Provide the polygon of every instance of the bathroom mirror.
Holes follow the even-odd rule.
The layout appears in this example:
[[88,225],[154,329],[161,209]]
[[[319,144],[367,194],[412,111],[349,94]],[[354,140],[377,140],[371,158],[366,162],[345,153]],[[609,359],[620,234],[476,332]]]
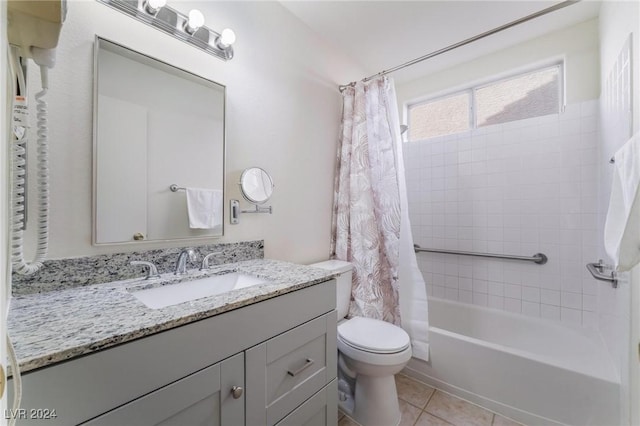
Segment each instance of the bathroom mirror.
[[[93,244],[119,244],[145,241],[172,240],[219,237],[223,234],[224,142],[225,87],[201,77],[104,39],[97,37],[95,42],[94,107],[94,218]],[[213,210],[215,220],[211,221],[206,229],[191,229],[187,209],[186,188],[199,188],[218,193]]]
[[271,177],[264,169],[257,167],[244,169],[240,179],[240,186],[243,197],[249,202],[255,204],[263,204],[269,200],[273,192],[274,185]]

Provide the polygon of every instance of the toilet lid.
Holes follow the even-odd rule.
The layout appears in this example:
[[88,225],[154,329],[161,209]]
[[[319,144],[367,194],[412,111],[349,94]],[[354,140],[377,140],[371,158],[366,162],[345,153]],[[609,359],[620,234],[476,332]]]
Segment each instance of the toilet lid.
[[407,333],[401,328],[385,321],[361,317],[354,317],[338,326],[338,337],[345,343],[357,349],[378,353],[395,353],[405,350],[410,344],[410,339]]

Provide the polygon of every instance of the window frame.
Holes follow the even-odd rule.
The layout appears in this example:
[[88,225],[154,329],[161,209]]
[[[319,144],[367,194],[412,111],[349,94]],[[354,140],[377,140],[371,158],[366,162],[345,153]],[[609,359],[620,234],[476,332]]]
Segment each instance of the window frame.
[[419,98],[405,102],[404,109],[405,121],[411,129],[410,115],[410,111],[412,107],[445,99],[465,93],[468,93],[469,99],[469,114],[468,129],[464,131],[415,140],[409,140],[409,134],[405,137],[405,142],[417,142],[442,137],[457,135],[479,129],[486,126],[478,127],[477,118],[477,106],[476,91],[489,86],[531,74],[551,69],[558,69],[558,114],[564,113],[566,105],[565,66],[564,58],[528,67],[491,77],[474,83],[463,85],[451,90],[447,90],[434,95]]

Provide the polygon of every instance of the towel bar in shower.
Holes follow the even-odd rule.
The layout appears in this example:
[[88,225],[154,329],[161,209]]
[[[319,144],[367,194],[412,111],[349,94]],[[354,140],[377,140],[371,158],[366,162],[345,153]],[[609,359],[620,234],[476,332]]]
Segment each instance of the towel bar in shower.
[[488,253],[484,253],[464,251],[452,250],[435,249],[423,248],[416,244],[414,244],[414,250],[417,252],[427,252],[460,255],[482,257],[503,259],[512,260],[530,261],[540,265],[547,263],[548,257],[542,253],[537,253],[532,256],[527,256],[511,255]]
[[588,270],[595,279],[598,280],[611,282],[612,287],[617,288],[618,281],[615,270],[613,270],[609,273],[604,272],[605,269],[610,269],[612,268],[605,264],[601,258],[598,263],[588,263],[586,266]]

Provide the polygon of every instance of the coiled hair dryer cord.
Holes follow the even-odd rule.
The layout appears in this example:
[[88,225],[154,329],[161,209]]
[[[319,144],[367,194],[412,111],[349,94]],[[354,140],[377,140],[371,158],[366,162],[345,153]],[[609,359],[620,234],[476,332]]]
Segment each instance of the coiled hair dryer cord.
[[[37,110],[37,195],[38,202],[37,221],[37,243],[35,256],[33,260],[29,262],[24,259],[23,247],[24,243],[24,224],[25,186],[26,163],[24,158],[26,141],[14,139],[12,149],[12,160],[11,217],[10,221],[11,233],[11,258],[13,269],[16,273],[24,275],[33,274],[41,268],[48,251],[49,207],[49,185],[47,103],[43,99],[47,92],[48,78],[48,70],[46,66],[40,66],[43,89],[36,94]],[[17,64],[17,60],[12,58],[12,63],[18,76],[19,81],[24,81],[21,67]]]

